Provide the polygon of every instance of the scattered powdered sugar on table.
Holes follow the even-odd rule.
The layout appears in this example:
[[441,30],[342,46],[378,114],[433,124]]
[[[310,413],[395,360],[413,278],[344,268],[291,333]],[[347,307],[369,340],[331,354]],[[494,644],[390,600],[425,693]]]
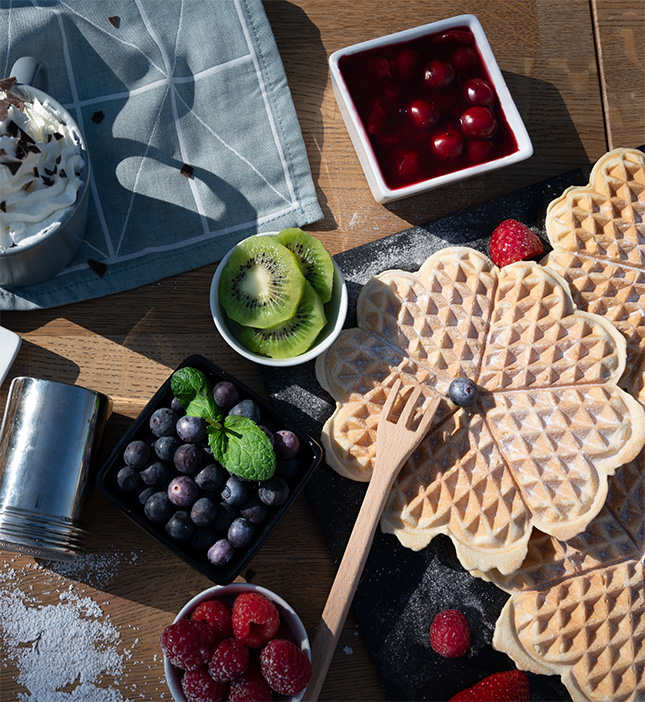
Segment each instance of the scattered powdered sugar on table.
[[[76,584],[68,581],[79,577],[94,587],[104,587],[113,580],[122,561],[136,562],[137,554],[125,555],[115,549],[107,554],[85,554],[70,562],[43,565],[29,560],[18,567],[5,567],[0,573],[0,649],[4,668],[10,661],[17,671],[16,682],[26,690],[16,697],[17,702],[133,702],[126,696],[124,680],[125,662],[131,661],[138,638],[129,649],[122,639],[121,633],[99,602],[89,595],[75,593]],[[31,579],[37,574],[42,595],[35,595]],[[134,693],[137,685],[130,685],[128,691],[141,700],[141,695]]]

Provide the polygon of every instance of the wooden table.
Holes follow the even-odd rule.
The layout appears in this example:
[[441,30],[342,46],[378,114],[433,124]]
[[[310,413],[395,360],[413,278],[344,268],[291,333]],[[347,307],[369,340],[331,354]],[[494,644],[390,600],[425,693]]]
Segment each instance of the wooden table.
[[[417,0],[395,3],[364,0],[264,0],[282,57],[305,139],[324,219],[310,228],[334,254],[594,161],[610,148],[645,144],[645,1],[591,0],[502,2]],[[327,66],[327,55],[345,45],[466,12],[478,15],[534,143],[535,156],[520,165],[383,207],[373,201],[332,93]],[[191,353],[203,354],[262,393],[266,393],[259,368],[232,353],[214,330],[209,313],[208,291],[215,264],[198,270],[107,298],[36,312],[2,314],[1,324],[23,336],[22,350],[0,392],[3,407],[12,376],[30,375],[83,385],[110,395],[115,403],[101,449],[104,459],[130,423],[175,366]],[[88,507],[89,553],[110,562],[107,572],[65,575],[70,571],[9,552],[0,552],[3,578],[27,589],[45,603],[59,601],[61,587],[98,600],[130,652],[119,685],[126,698],[152,700],[169,699],[158,642],[159,634],[186,601],[210,583],[141,532],[95,491]],[[313,634],[336,570],[304,493],[253,562],[246,577],[281,594],[300,614],[309,632]],[[374,669],[350,615],[321,695],[324,700],[376,700],[384,698]],[[16,670],[10,664],[0,672],[0,694],[7,702],[17,698]]]

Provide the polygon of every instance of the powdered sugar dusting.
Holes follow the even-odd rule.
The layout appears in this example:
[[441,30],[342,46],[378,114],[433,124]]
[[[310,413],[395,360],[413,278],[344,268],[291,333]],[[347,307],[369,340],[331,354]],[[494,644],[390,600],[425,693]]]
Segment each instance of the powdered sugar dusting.
[[[79,577],[94,587],[105,587],[113,580],[123,562],[135,563],[137,555],[111,550],[109,554],[85,554],[70,562],[42,565],[24,557],[16,557],[0,571],[0,653],[4,662],[3,667],[12,669],[14,679],[23,690],[17,693],[16,702],[132,702],[150,697],[139,693],[135,684],[128,685],[126,666],[143,663],[132,658],[139,639],[120,631],[106,610],[109,601],[100,601],[72,580]],[[162,676],[158,685],[163,690],[165,683]],[[38,577],[38,595],[33,582]],[[129,645],[124,639],[133,641]]]

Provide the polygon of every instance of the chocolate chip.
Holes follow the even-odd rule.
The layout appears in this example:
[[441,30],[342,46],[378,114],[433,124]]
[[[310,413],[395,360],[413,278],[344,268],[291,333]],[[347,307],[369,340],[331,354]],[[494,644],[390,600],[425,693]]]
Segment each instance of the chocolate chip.
[[101,111],[97,111],[92,115],[91,119],[94,123],[99,124],[101,123],[104,118],[104,113]]
[[100,262],[94,259],[90,258],[87,261],[88,265],[99,277],[103,277],[107,270],[107,266],[104,262]]
[[120,22],[120,17],[115,15],[116,16],[112,16],[108,17],[109,22],[116,28],[119,28]]
[[186,177],[192,179],[194,170],[192,166],[189,165],[184,163],[181,168],[180,171],[181,174]]

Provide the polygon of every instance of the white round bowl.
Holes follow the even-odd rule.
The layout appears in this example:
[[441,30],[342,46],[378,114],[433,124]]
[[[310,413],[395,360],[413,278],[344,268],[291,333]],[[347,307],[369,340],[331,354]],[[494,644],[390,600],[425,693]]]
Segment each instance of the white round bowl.
[[[189,618],[194,609],[203,602],[213,599],[221,599],[231,607],[237,595],[246,592],[255,592],[261,594],[274,603],[280,614],[281,619],[289,628],[294,638],[296,645],[311,659],[311,651],[309,639],[303,624],[293,608],[283,599],[271,591],[263,587],[247,583],[233,583],[223,586],[213,586],[203,591],[187,602],[177,615],[173,623],[180,619]],[[187,702],[181,687],[182,671],[171,664],[164,655],[164,670],[167,683],[175,702]],[[299,702],[303,697],[305,690],[294,696],[284,696],[274,693],[274,699],[286,702]]]
[[[276,367],[284,367],[300,365],[314,359],[326,350],[338,336],[344,324],[347,312],[348,303],[346,282],[336,263],[332,260],[334,267],[334,274],[332,299],[323,306],[327,317],[327,323],[319,335],[314,346],[304,353],[298,356],[282,359],[275,359],[252,352],[243,345],[235,326],[229,319],[219,303],[219,283],[223,268],[235,249],[231,249],[221,261],[216,270],[212,282],[210,292],[210,306],[214,322],[221,335],[231,348],[244,357],[261,365]],[[259,235],[264,236],[274,235],[279,232],[268,232]]]

